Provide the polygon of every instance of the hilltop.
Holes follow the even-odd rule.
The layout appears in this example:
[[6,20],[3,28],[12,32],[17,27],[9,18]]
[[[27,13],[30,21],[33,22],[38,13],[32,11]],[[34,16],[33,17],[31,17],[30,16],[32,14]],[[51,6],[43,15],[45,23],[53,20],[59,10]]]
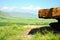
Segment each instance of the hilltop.
[[33,13],[25,12],[8,12],[0,11],[0,18],[37,18],[37,13]]

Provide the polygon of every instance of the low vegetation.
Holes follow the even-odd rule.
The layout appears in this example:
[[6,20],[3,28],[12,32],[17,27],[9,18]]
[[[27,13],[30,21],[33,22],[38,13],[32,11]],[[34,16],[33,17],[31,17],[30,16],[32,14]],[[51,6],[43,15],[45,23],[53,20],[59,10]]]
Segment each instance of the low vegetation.
[[[31,25],[30,26],[33,25],[38,27],[39,25],[39,27],[42,26],[50,26],[48,24],[52,22],[56,22],[55,18],[54,20],[50,19],[52,20],[47,19],[49,20],[41,19],[0,19],[0,40],[59,40],[60,38],[60,34],[53,34],[52,32],[48,32],[48,34],[43,35],[39,32],[37,32],[33,35],[28,35],[28,32],[32,29],[29,27],[25,28],[25,26]],[[34,26],[32,26],[32,27],[33,27]]]

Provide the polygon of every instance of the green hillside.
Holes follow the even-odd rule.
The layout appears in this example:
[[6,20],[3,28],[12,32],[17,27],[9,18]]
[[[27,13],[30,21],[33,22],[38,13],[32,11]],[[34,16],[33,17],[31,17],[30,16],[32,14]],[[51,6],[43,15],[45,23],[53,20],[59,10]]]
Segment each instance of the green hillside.
[[7,12],[0,11],[0,19],[3,19],[10,18],[10,17]]
[[[53,34],[52,32],[48,32],[48,30],[46,32],[48,32],[48,34],[44,35],[41,34],[39,31],[34,34],[34,35],[28,35],[28,34],[32,29],[34,29],[34,28],[40,28],[40,27],[44,27],[46,26],[49,27],[49,23],[51,23],[51,22],[57,22],[57,20],[54,19],[41,19],[41,18],[35,18],[35,17],[31,18],[27,16],[30,16],[30,14],[27,13],[27,15],[24,14],[23,12],[22,15],[24,14],[25,15],[25,17],[22,16],[22,17],[20,16],[20,17],[12,17],[15,14],[13,13],[13,15],[12,16],[8,14],[10,14],[2,11],[0,11],[0,40],[56,40],[60,38],[60,35],[57,34],[57,35]],[[16,13],[16,14],[18,14]],[[49,37],[49,36],[51,36]],[[21,15],[21,14],[20,14]],[[32,14],[31,14],[32,15]],[[27,17],[27,18],[26,17]],[[44,30],[45,31],[45,30]],[[43,39],[42,38],[43,38]]]

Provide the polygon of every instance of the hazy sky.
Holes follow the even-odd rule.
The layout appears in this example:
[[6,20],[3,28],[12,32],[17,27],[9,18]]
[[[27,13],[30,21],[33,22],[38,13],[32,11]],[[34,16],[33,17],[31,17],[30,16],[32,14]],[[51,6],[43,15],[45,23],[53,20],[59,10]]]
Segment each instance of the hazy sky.
[[55,7],[59,7],[60,5],[60,0],[0,0],[0,10],[9,10],[7,9],[12,10],[37,10],[43,8],[48,8]]
[[53,7],[60,6],[60,0],[0,0],[0,6],[3,6],[1,7],[6,6],[14,6],[18,7],[25,6],[31,6],[29,5],[38,6],[43,8],[47,7],[45,8],[49,7]]

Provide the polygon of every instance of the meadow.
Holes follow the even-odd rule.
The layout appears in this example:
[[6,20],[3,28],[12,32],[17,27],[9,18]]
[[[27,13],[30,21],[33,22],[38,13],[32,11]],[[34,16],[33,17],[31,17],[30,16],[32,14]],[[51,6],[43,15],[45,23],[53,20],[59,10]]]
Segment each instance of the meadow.
[[[60,34],[53,34],[53,32],[48,32],[48,34],[42,35],[39,31],[34,34],[34,35],[28,35],[29,31],[32,29],[31,27],[35,27],[36,26],[36,29],[38,27],[40,28],[41,26],[49,26],[49,23],[51,23],[51,22],[57,22],[57,20],[54,19],[38,19],[38,18],[33,18],[33,19],[0,19],[0,40],[59,40],[60,39]],[[32,26],[30,27],[30,26]],[[34,29],[34,28],[33,28]]]

